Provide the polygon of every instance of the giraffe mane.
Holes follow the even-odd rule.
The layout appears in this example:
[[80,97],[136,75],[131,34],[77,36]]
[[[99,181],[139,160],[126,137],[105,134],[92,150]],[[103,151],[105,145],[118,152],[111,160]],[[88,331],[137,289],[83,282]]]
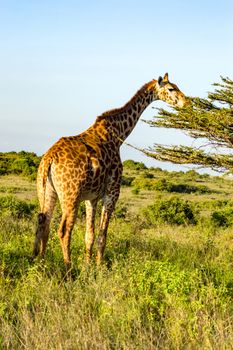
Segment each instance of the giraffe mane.
[[101,115],[96,118],[96,121],[99,121],[105,118],[110,116],[114,116],[117,114],[122,112],[126,109],[136,101],[137,101],[138,97],[144,93],[146,91],[150,90],[155,84],[156,80],[153,80],[143,85],[136,93],[126,104],[119,108],[111,109],[101,114]]

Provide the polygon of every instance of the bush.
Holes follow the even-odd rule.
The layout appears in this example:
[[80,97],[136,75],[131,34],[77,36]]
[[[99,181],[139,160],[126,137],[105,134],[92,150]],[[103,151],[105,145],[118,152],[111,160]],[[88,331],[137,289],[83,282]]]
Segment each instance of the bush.
[[200,185],[196,186],[187,184],[181,183],[176,184],[168,181],[166,179],[162,179],[158,181],[157,182],[153,187],[153,189],[160,191],[164,191],[172,193],[172,192],[181,193],[189,193],[187,194],[194,193],[198,193],[202,194],[209,193],[211,192],[209,188],[208,187],[204,185]]
[[185,175],[188,179],[193,180],[195,180],[200,177],[199,173],[197,171],[193,170],[190,170],[186,172]]
[[127,186],[125,187],[129,186],[127,187],[131,186],[132,183],[135,178],[136,177],[126,176],[122,176],[121,183],[122,186]]
[[128,210],[127,206],[121,204],[117,204],[116,208],[115,209],[113,214],[115,218],[120,219],[125,219],[127,215],[128,211]]
[[130,281],[133,286],[133,290],[137,293],[138,298],[141,302],[140,305],[143,318],[161,322],[165,317],[168,305],[168,301],[172,295],[176,295],[181,303],[187,303],[189,299],[189,295],[196,289],[196,283],[201,280],[196,271],[189,273],[184,270],[180,270],[179,267],[168,262],[152,261],[148,261],[144,263],[141,262],[133,266],[133,272],[130,273]]
[[226,206],[225,208],[218,210],[214,211],[211,215],[211,221],[215,226],[222,227],[220,226],[228,227],[233,225],[233,207],[231,202],[229,202]]
[[188,194],[193,193],[197,193],[201,194],[210,193],[211,191],[207,186],[203,185],[191,185],[183,183],[174,183],[164,178],[157,180],[147,176],[142,175],[144,176],[142,177],[137,177],[132,181],[132,185],[141,189],[146,190],[150,190],[161,191],[171,193],[186,193]]
[[153,190],[154,188],[154,184],[153,180],[147,178],[137,177],[133,180],[132,185],[136,188],[137,188],[141,190]]
[[140,189],[137,187],[136,187],[132,189],[132,194],[138,195],[140,193]]
[[180,225],[189,224],[197,224],[197,213],[194,209],[192,204],[186,200],[182,200],[175,197],[168,200],[157,200],[154,204],[150,205],[145,209],[143,210],[143,214],[148,224],[155,225],[159,223],[163,223]]
[[211,222],[216,226],[229,226],[228,223],[228,219],[225,214],[225,213],[220,211],[216,211],[211,214]]
[[143,177],[147,179],[151,179],[154,178],[154,174],[150,172],[146,171],[143,173]]
[[145,164],[141,162],[137,162],[132,160],[127,160],[123,162],[123,167],[126,168],[133,170],[143,170],[147,169],[147,168]]
[[31,217],[36,206],[36,204],[32,203],[28,203],[13,196],[3,196],[5,197],[0,197],[0,209],[1,215],[6,215],[13,216],[13,218],[22,218]]
[[154,186],[153,185],[154,190],[162,191],[171,192],[171,184],[165,179],[161,179],[157,181]]
[[14,174],[26,176],[32,179],[35,179],[36,177],[37,170],[40,162],[40,157],[38,157],[35,153],[31,152],[28,152],[22,151],[18,153],[14,152],[2,153],[0,153],[0,175],[10,174]]

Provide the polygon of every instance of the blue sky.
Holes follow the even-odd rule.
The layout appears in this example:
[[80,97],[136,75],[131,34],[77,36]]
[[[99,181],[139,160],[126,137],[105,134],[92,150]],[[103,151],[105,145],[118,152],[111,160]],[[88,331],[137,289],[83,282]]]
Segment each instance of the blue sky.
[[[233,78],[233,0],[214,1],[210,0],[197,0],[193,1],[177,0],[159,1],[155,0],[81,1],[24,0],[18,1],[0,0],[0,118],[1,122],[0,137],[0,151],[25,150],[42,154],[61,136],[78,134],[90,126],[98,115],[107,110],[122,106],[147,81],[169,72],[170,80],[176,83],[186,95],[205,97],[212,88],[211,84],[220,80],[220,75]],[[155,143],[173,144],[178,143],[190,144],[190,140],[180,132],[151,128],[140,121],[127,141],[139,147],[151,146]],[[121,154],[123,159],[132,158],[153,166],[172,168],[149,159],[123,145]],[[143,118],[151,119],[156,112],[152,107],[167,106],[163,103],[154,102],[144,113]]]

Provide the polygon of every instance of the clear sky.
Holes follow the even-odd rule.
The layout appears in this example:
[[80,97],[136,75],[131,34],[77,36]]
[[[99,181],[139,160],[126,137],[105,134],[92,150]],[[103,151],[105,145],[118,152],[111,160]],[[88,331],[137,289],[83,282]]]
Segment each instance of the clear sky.
[[[220,75],[233,78],[233,0],[197,0],[193,1],[181,0],[133,0],[60,1],[56,0],[0,0],[0,151],[25,150],[43,154],[60,136],[76,135],[90,126],[98,115],[107,110],[119,107],[129,100],[144,83],[168,72],[171,81],[177,84],[186,95],[205,97],[212,88],[211,84],[220,80]],[[191,142],[181,132],[151,128],[140,121],[127,141],[139,147],[151,146],[155,143],[176,144]],[[124,145],[121,152],[123,160],[132,158],[153,166],[171,167],[148,159]],[[143,117],[150,120],[156,112],[152,107],[167,106],[163,103],[154,102],[146,111]]]

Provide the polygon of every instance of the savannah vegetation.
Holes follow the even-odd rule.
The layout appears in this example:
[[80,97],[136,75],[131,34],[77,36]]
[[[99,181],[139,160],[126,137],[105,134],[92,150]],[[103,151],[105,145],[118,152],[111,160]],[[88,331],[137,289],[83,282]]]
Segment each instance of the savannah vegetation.
[[58,205],[52,224],[45,261],[31,260],[38,203],[36,199],[35,176],[39,158],[33,153],[20,152],[0,154],[0,349],[67,349],[231,349],[233,342],[233,276],[232,272],[233,252],[233,190],[231,177],[201,175],[193,170],[185,172],[169,172],[156,168],[147,168],[144,164],[129,160],[124,162],[124,173],[120,198],[110,224],[104,264],[98,268],[94,262],[88,267],[84,261],[85,214],[82,206],[73,232],[72,245],[72,278],[66,274],[60,245],[56,232],[60,217],[60,210]]

